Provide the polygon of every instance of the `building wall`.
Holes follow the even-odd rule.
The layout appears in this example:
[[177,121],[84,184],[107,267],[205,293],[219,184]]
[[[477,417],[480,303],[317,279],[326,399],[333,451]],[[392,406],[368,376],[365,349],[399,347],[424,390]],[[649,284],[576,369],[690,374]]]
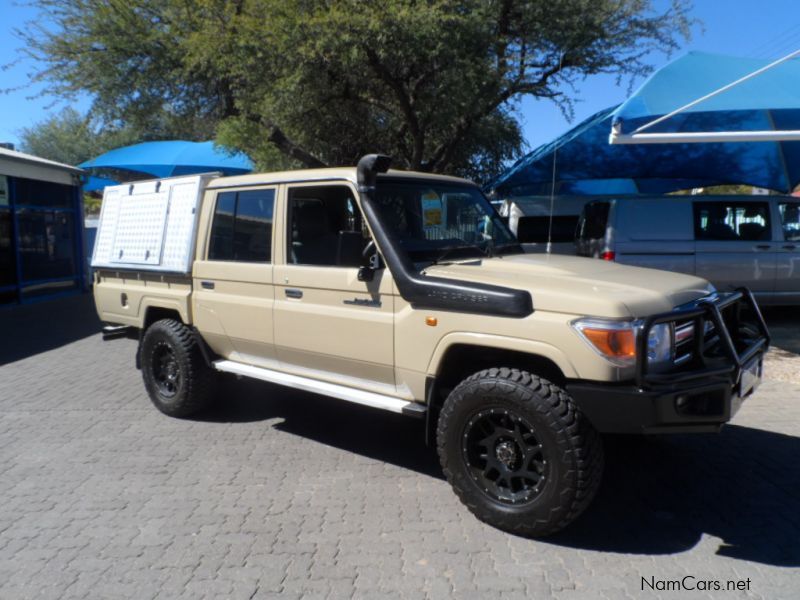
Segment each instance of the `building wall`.
[[14,175],[5,174],[0,162],[0,305],[31,301],[56,295],[78,292],[83,286],[84,263],[83,256],[81,199],[80,186],[73,175],[53,169],[37,170],[26,165],[14,165]]

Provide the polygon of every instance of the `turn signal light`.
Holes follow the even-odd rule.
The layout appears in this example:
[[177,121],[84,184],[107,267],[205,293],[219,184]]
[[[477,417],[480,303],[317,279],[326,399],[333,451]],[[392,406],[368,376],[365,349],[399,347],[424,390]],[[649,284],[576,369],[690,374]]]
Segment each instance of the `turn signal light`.
[[637,352],[636,345],[638,322],[609,320],[596,318],[573,320],[572,325],[585,341],[599,354],[617,366],[630,366],[635,364]]
[[428,316],[425,320],[426,325],[431,326],[437,326],[438,324],[438,320],[436,317]]
[[603,329],[587,327],[582,329],[583,335],[603,354],[609,357],[620,358],[634,358],[636,354],[635,335],[633,329]]

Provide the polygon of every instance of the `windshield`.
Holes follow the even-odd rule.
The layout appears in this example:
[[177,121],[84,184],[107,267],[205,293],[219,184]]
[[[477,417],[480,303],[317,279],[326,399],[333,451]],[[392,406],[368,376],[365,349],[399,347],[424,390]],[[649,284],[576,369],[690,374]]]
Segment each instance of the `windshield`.
[[387,228],[392,228],[413,262],[419,262],[471,258],[496,255],[522,251],[513,235],[492,206],[478,189],[471,186],[432,181],[379,179],[376,194],[376,200]]

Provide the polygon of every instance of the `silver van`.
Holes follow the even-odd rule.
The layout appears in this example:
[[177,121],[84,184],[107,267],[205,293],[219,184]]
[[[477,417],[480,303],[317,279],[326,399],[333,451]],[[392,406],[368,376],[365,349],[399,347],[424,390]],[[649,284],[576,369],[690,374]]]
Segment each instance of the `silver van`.
[[636,197],[598,200],[589,203],[584,207],[578,222],[575,241],[577,254],[622,263],[693,274],[709,280],[720,290],[729,290],[741,286],[748,286],[763,304],[800,304],[800,198],[780,196],[696,196]]

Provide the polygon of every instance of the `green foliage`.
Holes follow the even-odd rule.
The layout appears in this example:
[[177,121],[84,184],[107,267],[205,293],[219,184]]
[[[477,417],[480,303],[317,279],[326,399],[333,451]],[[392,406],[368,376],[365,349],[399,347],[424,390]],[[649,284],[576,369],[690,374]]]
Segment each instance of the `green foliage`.
[[[706,186],[697,190],[690,189],[673,192],[669,195],[689,195],[693,194],[700,195],[752,195],[754,187],[749,185],[741,184],[722,184],[724,185]],[[784,195],[779,192],[768,190],[768,195]]]
[[83,116],[72,108],[66,108],[61,112],[19,132],[22,151],[44,158],[71,165],[76,165],[116,147],[127,145],[137,140],[135,132],[110,128],[101,128],[88,117]]
[[549,99],[571,112],[570,88],[589,75],[608,72],[627,79],[648,73],[646,58],[651,51],[676,49],[675,37],[689,35],[688,0],[673,0],[664,14],[655,13],[649,0],[197,0],[36,0],[43,17],[21,34],[28,52],[46,66],[35,78],[57,94],[90,93],[95,100],[93,111],[100,118],[159,136],[207,139],[212,136],[251,155],[262,168],[353,164],[362,154],[375,151],[391,154],[399,167],[465,174],[480,180],[492,175],[524,149],[516,108],[523,95]]
[[84,194],[83,200],[84,202],[84,211],[85,215],[99,215],[101,210],[102,200],[101,196],[98,192],[97,194]]

